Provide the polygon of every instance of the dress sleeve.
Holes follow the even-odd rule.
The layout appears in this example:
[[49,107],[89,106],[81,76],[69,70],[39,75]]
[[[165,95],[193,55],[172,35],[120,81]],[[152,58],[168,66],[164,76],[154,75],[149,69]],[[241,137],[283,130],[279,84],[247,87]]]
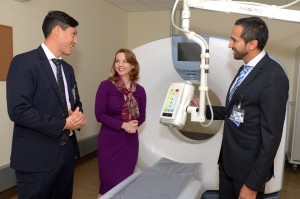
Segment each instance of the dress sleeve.
[[139,93],[140,99],[139,105],[137,106],[139,106],[140,116],[138,120],[138,125],[140,126],[145,121],[146,115],[146,106],[147,100],[146,93],[143,87],[139,87],[141,88]]
[[107,106],[109,94],[109,89],[107,85],[104,80],[99,86],[96,94],[95,105],[95,116],[98,122],[100,122],[105,125],[117,130],[120,130],[123,123],[122,121],[115,118],[114,118],[108,114],[107,110]]

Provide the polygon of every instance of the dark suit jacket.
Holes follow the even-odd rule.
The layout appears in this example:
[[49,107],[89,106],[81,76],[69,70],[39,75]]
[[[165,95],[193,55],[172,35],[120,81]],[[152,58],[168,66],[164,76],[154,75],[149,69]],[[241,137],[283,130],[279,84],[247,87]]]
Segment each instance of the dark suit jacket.
[[[57,83],[55,77],[48,60],[41,46],[40,45],[37,49],[15,56],[11,63],[7,77],[7,104],[9,117],[14,123],[14,127],[11,158],[11,167],[19,171],[40,172],[50,171],[54,168],[60,149],[60,140],[62,133],[68,114],[61,101]],[[70,101],[72,109],[78,106],[82,107],[79,96],[73,68],[67,63],[63,61],[62,65],[67,82]],[[74,134],[76,155],[79,156],[79,152],[75,132]]]
[[[274,168],[273,161],[280,143],[282,134],[288,96],[289,82],[287,76],[281,66],[266,54],[258,64],[253,69],[244,80],[234,93],[230,103],[226,98],[226,107],[213,107],[214,119],[224,120],[224,130],[221,150],[218,163],[222,162],[226,173],[232,178],[243,181],[250,189],[258,191],[263,191],[264,185],[274,174]],[[244,122],[238,127],[229,120],[234,105],[238,105],[241,101],[241,108],[245,110]],[[211,114],[207,108],[207,117],[209,118]]]

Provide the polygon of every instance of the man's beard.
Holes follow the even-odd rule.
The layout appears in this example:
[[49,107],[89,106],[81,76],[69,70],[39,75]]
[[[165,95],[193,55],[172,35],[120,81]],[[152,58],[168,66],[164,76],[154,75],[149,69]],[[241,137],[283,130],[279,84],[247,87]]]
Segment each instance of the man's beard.
[[249,52],[245,49],[241,50],[242,51],[237,51],[233,49],[235,53],[232,55],[234,55],[234,59],[238,60],[242,60],[248,53]]

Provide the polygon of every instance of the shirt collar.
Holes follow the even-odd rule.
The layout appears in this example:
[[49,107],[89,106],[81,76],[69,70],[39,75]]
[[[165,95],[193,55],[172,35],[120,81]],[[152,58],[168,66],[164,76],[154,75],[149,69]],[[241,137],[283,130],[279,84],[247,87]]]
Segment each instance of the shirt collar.
[[[43,49],[49,61],[50,60],[54,58],[56,58],[54,55],[44,43],[42,43],[41,46]],[[61,55],[60,57],[57,59],[61,59]]]
[[260,60],[266,55],[266,53],[263,49],[260,54],[259,54],[249,62],[246,64],[244,64],[252,67],[255,67]]

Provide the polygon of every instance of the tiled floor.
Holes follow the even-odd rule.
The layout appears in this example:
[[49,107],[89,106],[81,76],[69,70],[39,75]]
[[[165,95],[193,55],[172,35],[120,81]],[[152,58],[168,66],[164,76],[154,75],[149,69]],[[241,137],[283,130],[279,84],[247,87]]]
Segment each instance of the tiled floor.
[[[91,154],[86,156],[78,160],[77,159],[76,167],[74,185],[74,190],[73,199],[96,199],[98,194],[99,181],[98,180],[98,176],[97,157],[95,152]],[[283,188],[280,194],[280,199],[300,199],[300,167],[297,171],[293,171],[292,166],[287,162],[285,166],[284,177]],[[15,187],[0,193],[0,199],[17,199],[17,192]]]

